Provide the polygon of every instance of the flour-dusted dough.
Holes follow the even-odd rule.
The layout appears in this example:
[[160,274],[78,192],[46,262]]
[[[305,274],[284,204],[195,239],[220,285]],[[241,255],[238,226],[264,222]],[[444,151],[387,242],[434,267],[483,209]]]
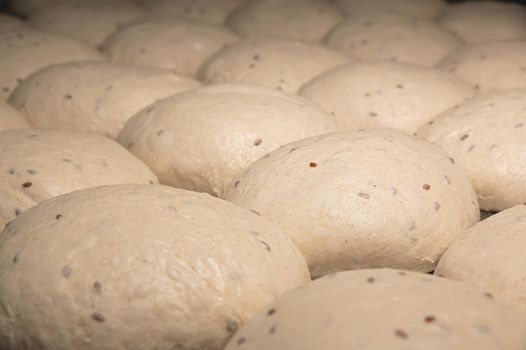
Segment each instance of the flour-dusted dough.
[[202,191],[221,196],[233,179],[253,162],[270,151],[290,142],[336,130],[335,123],[332,119],[317,107],[302,98],[264,87],[236,84],[225,84],[206,87],[159,101],[129,120],[117,139],[124,145],[129,147],[130,151],[148,164],[163,184],[199,191]]
[[4,130],[29,128],[29,125],[27,121],[24,116],[23,116],[16,110],[4,101],[0,100],[0,131]]
[[115,138],[127,120],[140,110],[159,99],[198,87],[199,83],[193,79],[180,77],[169,72],[148,68],[129,67],[105,62],[81,62],[51,66],[37,72],[22,82],[10,97],[10,103],[25,114],[33,126],[43,128],[55,128],[97,132]]
[[375,13],[380,13],[391,12],[407,14],[417,18],[431,19],[437,15],[442,11],[446,4],[444,0],[335,0],[335,2],[342,10],[346,15],[359,17],[360,16]]
[[361,63],[357,62],[338,67],[324,73],[310,81],[300,90],[300,94],[324,107],[343,127],[351,129],[382,126],[400,130],[411,133],[443,111],[459,103],[476,93],[470,85],[451,74],[434,69],[400,62],[383,62]]
[[255,210],[288,232],[296,245],[305,256],[314,277],[339,270],[384,267],[401,268],[426,272],[432,271],[443,251],[467,228],[479,220],[479,209],[474,191],[464,170],[436,146],[418,138],[389,129],[371,129],[359,131],[327,134],[292,143],[255,162],[230,185],[224,198],[240,206]]
[[304,259],[287,237],[277,228],[255,214],[208,195],[161,186],[121,185],[100,187],[72,193],[45,201],[26,212],[8,225],[0,237],[0,330],[0,348],[16,349],[67,350],[75,348],[90,350],[200,349],[220,350],[231,335],[253,314],[282,294],[307,282],[309,277]]
[[0,209],[0,229],[10,220],[24,211],[45,199],[81,189],[111,184],[134,183],[146,184],[157,183],[157,178],[146,165],[126,151],[122,146],[107,138],[94,134],[80,133],[69,131],[27,129],[25,130],[12,130],[0,132]]

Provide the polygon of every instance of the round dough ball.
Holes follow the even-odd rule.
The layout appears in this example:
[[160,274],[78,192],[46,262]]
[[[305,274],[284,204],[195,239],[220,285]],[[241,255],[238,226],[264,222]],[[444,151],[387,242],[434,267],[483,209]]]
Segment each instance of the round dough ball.
[[0,34],[24,27],[24,22],[23,22],[19,19],[16,17],[7,14],[1,13],[0,14]]
[[128,26],[116,32],[110,36],[104,45],[104,50],[108,52],[114,61],[119,63],[167,69],[182,75],[194,76],[201,65],[207,58],[225,46],[237,40],[237,36],[230,31],[223,27],[205,24],[182,19],[170,22],[160,21],[155,22],[151,21]]
[[239,206],[254,210],[275,223],[288,233],[306,258],[313,277],[340,270],[383,267],[401,268],[427,272],[432,271],[440,256],[450,243],[469,226],[478,221],[480,215],[475,193],[464,170],[436,146],[417,138],[389,129],[371,129],[354,132],[332,133],[292,143],[255,162],[230,185],[224,197]]
[[506,42],[497,42],[466,47],[449,55],[436,66],[445,71],[451,72],[473,85],[480,92],[486,92],[494,90],[503,90],[517,88],[526,88],[526,63],[523,61],[526,56],[526,41],[522,42],[518,41],[510,41]]
[[254,313],[282,294],[308,281],[308,271],[304,260],[289,239],[277,228],[255,214],[208,195],[161,186],[121,185],[100,187],[76,192],[51,199],[31,209],[8,225],[0,237],[0,325],[0,347],[16,349],[67,350],[79,347],[86,350],[199,349],[220,350],[233,332]]
[[66,62],[90,60],[95,61],[104,59],[104,56],[92,48],[76,41],[58,36],[50,35],[23,27],[19,29],[6,32],[0,32],[0,63],[0,99],[6,99],[18,84],[22,80],[34,72],[49,65]]
[[[40,10],[53,6],[64,3],[74,3],[80,5],[91,2],[103,1],[101,0],[16,0],[12,1],[8,1],[8,9],[12,12],[21,16],[27,17]],[[120,3],[133,2],[133,0],[103,0],[106,2],[116,3]]]
[[448,248],[439,263],[435,272],[437,275],[478,285],[515,303],[517,307],[526,313],[526,275],[524,267],[526,263],[526,257],[523,252],[526,244],[526,205],[519,205],[512,208],[496,214],[471,228]]
[[159,99],[199,87],[199,83],[193,79],[180,77],[164,71],[147,68],[127,67],[105,62],[81,62],[51,66],[35,73],[21,83],[10,97],[10,103],[25,114],[32,125],[41,128],[54,128],[96,132],[115,138],[128,119],[145,107]]
[[407,15],[394,13],[380,13],[360,16],[343,21],[331,31],[326,40],[328,46],[338,49],[354,57],[367,61],[376,61],[389,59],[432,67],[447,55],[460,47],[461,43],[456,35],[444,28],[429,20],[416,19]]
[[335,0],[335,2],[342,10],[346,15],[350,15],[358,17],[364,15],[375,13],[390,12],[407,14],[417,18],[430,19],[439,14],[445,6],[445,0]]
[[437,19],[441,24],[458,34],[467,44],[475,44],[498,41],[526,39],[526,8],[518,4],[499,2],[501,1],[468,1],[460,3],[448,5],[445,10]]
[[255,160],[284,144],[335,130],[335,123],[330,117],[309,102],[299,97],[264,87],[235,84],[213,85],[159,101],[129,120],[118,138],[122,145],[129,146],[130,151],[148,164],[160,180],[164,184],[221,196],[235,176],[239,174]]
[[320,349],[343,350],[353,349],[370,350],[390,349],[395,350],[421,349],[434,350],[452,349],[461,350],[522,350],[526,341],[525,318],[504,302],[494,299],[492,295],[474,286],[418,273],[385,269],[375,269],[340,273],[320,279],[286,295],[262,310],[253,318],[234,336],[225,350],[262,350],[271,349],[294,350],[309,350]]
[[418,135],[438,145],[451,155],[466,169],[479,198],[480,207],[487,211],[500,211],[526,202],[526,90],[510,90],[499,92],[484,94],[468,100],[456,107],[441,114],[419,130]]
[[114,141],[98,135],[68,131],[27,129],[4,131],[0,132],[0,199],[0,229],[10,220],[32,206],[48,198],[78,190],[103,185],[129,183],[138,183],[143,184],[156,183],[157,179],[147,166]]
[[239,8],[230,15],[226,22],[226,24],[237,32],[244,35],[269,35],[283,37],[310,42],[319,42],[329,31],[337,23],[343,18],[338,10],[331,5],[318,0],[246,0]]
[[0,100],[0,131],[6,130],[15,129],[29,128],[29,125],[26,119],[21,114],[8,104],[4,101]]
[[146,17],[146,13],[137,6],[123,1],[119,2],[103,0],[93,1],[85,2],[63,2],[53,6],[49,6],[31,14],[29,18],[29,24],[43,31],[76,39],[92,46],[96,46],[102,43],[108,35],[126,24]]
[[475,93],[474,89],[466,83],[451,74],[433,69],[410,64],[395,62],[378,62],[376,63],[354,63],[339,67],[322,74],[311,81],[300,90],[300,94],[322,106],[333,115],[343,128],[350,129],[381,126],[413,133],[421,126],[443,111],[461,102]]
[[255,84],[275,88],[289,92],[296,93],[301,86],[316,76],[332,68],[350,61],[343,53],[317,45],[275,37],[256,36],[243,39],[221,50],[203,65],[200,74],[205,83],[242,83]]

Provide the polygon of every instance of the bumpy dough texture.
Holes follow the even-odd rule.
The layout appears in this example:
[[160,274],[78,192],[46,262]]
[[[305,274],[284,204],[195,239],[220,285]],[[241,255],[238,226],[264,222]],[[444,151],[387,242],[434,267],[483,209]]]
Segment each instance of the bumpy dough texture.
[[486,92],[494,90],[504,90],[516,88],[526,88],[526,65],[525,61],[526,53],[526,41],[502,41],[465,47],[449,55],[440,62],[437,67],[445,71],[451,72],[470,83],[480,92]]
[[120,27],[126,24],[146,17],[146,12],[130,2],[101,0],[93,1],[85,2],[63,2],[53,6],[49,6],[31,14],[28,23],[44,31],[55,34],[73,38],[93,46],[97,46],[105,40],[107,36]]
[[305,83],[325,71],[350,61],[343,53],[321,46],[283,38],[260,36],[256,36],[243,39],[220,51],[216,54],[202,67],[201,76],[206,83],[225,83],[230,82],[256,84],[274,88],[294,93]]
[[25,118],[25,117],[4,101],[0,100],[0,131],[13,129],[17,129],[28,128],[29,124]]
[[52,64],[75,61],[94,60],[103,60],[104,56],[92,48],[74,40],[54,35],[50,35],[23,27],[18,29],[0,33],[0,99],[6,99],[16,86],[21,81],[29,75],[38,70]]
[[0,33],[4,33],[12,30],[20,28],[24,26],[24,24],[21,20],[16,17],[2,13],[0,13]]
[[484,94],[468,100],[457,107],[446,111],[419,130],[418,135],[440,146],[466,169],[477,192],[481,209],[489,211],[500,211],[526,202],[526,90],[510,90],[501,92]]
[[353,63],[330,70],[313,79],[300,90],[301,95],[319,104],[332,114],[342,127],[350,129],[381,126],[413,133],[421,126],[445,110],[459,103],[475,94],[474,89],[467,83],[450,74],[426,67],[397,62],[378,62],[376,63]]
[[526,256],[523,251],[526,244],[526,205],[519,205],[512,208],[496,214],[471,228],[448,248],[439,263],[435,272],[437,275],[478,285],[515,303],[522,311],[526,313]]
[[374,13],[381,13],[390,12],[407,14],[417,18],[431,19],[441,12],[445,5],[445,0],[335,0],[335,2],[342,10],[347,15],[358,17],[364,15]]
[[457,35],[429,20],[417,19],[410,16],[396,13],[381,13],[361,16],[357,18],[353,17],[340,23],[328,36],[326,41],[329,46],[343,51],[354,57],[367,61],[376,60],[393,60],[412,63],[432,67],[447,55],[460,47],[462,44]]
[[288,232],[296,245],[306,257],[312,274],[316,276],[339,270],[380,267],[402,268],[427,272],[432,271],[441,254],[456,237],[479,219],[479,210],[475,193],[464,170],[438,148],[420,139],[389,129],[371,129],[363,131],[327,134],[292,143],[255,162],[231,184],[225,196],[227,200],[246,208],[255,210]]
[[0,229],[10,220],[24,211],[45,199],[78,190],[103,185],[129,183],[149,184],[157,182],[157,178],[144,163],[133,156],[117,143],[99,135],[67,131],[26,129],[28,130],[13,130],[0,132],[0,200]]
[[446,349],[467,350],[521,350],[526,346],[526,332],[525,319],[509,306],[483,290],[471,285],[418,273],[385,269],[375,269],[340,273],[317,280],[296,291],[289,293],[268,306],[248,322],[232,339],[225,350],[265,350],[270,349],[293,350],[316,350],[320,349],[343,350],[353,349],[370,350],[442,350]]
[[207,23],[218,24],[222,24],[230,12],[234,10],[243,0],[138,0],[143,6],[151,12],[154,16],[164,18],[184,18],[191,19]]
[[150,68],[128,67],[106,62],[81,62],[50,66],[37,72],[22,82],[9,98],[10,103],[24,114],[33,126],[41,128],[54,128],[96,132],[115,138],[128,119],[143,108],[159,99],[199,87],[199,83],[193,79],[180,77],[169,72]]
[[487,42],[510,40],[521,40],[526,39],[526,9],[522,6],[518,4],[508,3],[493,1],[469,1],[460,3],[448,5],[437,19],[439,23],[455,32],[468,44],[477,44]]
[[220,350],[232,333],[254,313],[282,294],[308,281],[308,271],[304,260],[291,242],[280,230],[255,214],[208,195],[160,186],[123,185],[102,187],[76,192],[48,200],[31,209],[8,225],[0,237],[0,322],[0,347],[14,349],[68,350],[78,348],[89,350],[136,350],[151,349]]
[[117,139],[137,156],[148,164],[163,184],[209,193],[221,196],[233,179],[254,161],[280,146],[290,142],[336,130],[334,121],[316,106],[301,98],[264,87],[236,84],[214,85],[159,101],[129,120]]
[[239,8],[230,15],[226,22],[227,26],[232,28],[237,32],[243,35],[270,35],[283,37],[310,42],[319,42],[333,26],[337,24],[342,18],[341,13],[330,4],[317,0],[246,0]]
[[194,76],[202,63],[213,54],[227,45],[237,40],[237,36],[225,28],[220,26],[205,24],[182,19],[177,19],[173,21],[150,21],[128,26],[112,34],[104,44],[104,50],[108,52],[114,61],[119,63],[167,69],[182,75]]

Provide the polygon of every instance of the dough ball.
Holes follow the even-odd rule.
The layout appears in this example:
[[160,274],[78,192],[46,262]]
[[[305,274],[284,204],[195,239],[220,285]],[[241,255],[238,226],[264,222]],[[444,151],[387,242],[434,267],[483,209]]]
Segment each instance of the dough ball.
[[15,129],[29,128],[29,125],[25,117],[4,101],[0,100],[0,131],[6,130]]
[[445,6],[445,0],[334,0],[346,15],[358,16],[367,15],[373,13],[391,12],[407,14],[417,18],[430,19],[440,13]]
[[343,53],[317,45],[275,37],[256,36],[241,40],[223,49],[216,54],[202,67],[200,76],[207,83],[244,83],[261,85],[295,93],[302,85],[321,73],[349,61]]
[[526,205],[519,205],[497,214],[474,226],[470,229],[449,247],[444,254],[437,267],[435,274],[456,280],[465,281],[482,287],[497,295],[506,298],[517,306],[522,312],[526,312],[526,274],[524,268],[526,264],[526,257],[523,252],[526,244]]
[[510,40],[517,40],[526,39],[526,8],[518,4],[500,2],[496,1],[468,1],[460,3],[448,5],[445,10],[438,18],[439,23],[450,29],[459,35],[467,44],[477,44],[487,42]]
[[455,74],[466,81],[474,85],[479,92],[485,92],[493,90],[503,90],[517,88],[526,88],[526,63],[523,61],[526,56],[526,41],[508,41],[506,42],[497,42],[466,47],[449,55],[438,64],[438,68]]
[[385,269],[376,269],[340,273],[317,280],[298,290],[290,293],[264,308],[234,336],[225,350],[262,350],[266,349],[299,350],[325,349],[340,350],[356,349],[367,350],[389,349],[396,350],[421,349],[436,350],[448,349],[465,350],[475,349],[486,350],[522,350],[526,341],[525,319],[508,305],[475,286],[417,273]]
[[440,256],[450,243],[468,227],[478,221],[480,215],[475,193],[463,169],[437,147],[425,141],[393,130],[383,129],[371,129],[359,131],[327,134],[292,143],[255,162],[229,186],[224,198],[242,207],[255,210],[288,232],[296,245],[306,258],[313,277],[340,270],[385,267],[401,268],[426,272],[432,271]]
[[417,19],[404,14],[390,13],[381,13],[353,17],[340,23],[328,36],[326,41],[329,46],[347,53],[352,56],[367,61],[394,60],[412,63],[432,67],[447,55],[460,47],[461,43],[457,36],[448,30],[429,20]]
[[21,28],[25,26],[23,22],[19,19],[18,18],[4,13],[0,13],[0,35],[7,32]]
[[309,102],[299,97],[264,87],[236,84],[213,85],[158,101],[129,120],[118,138],[122,145],[129,146],[130,151],[148,164],[164,184],[221,196],[235,176],[239,174],[255,160],[284,144],[335,130],[335,123],[330,117]]
[[16,349],[67,350],[80,347],[85,350],[200,349],[220,350],[231,334],[254,313],[282,294],[308,281],[308,272],[304,260],[291,242],[280,230],[255,214],[208,195],[161,186],[121,185],[100,187],[72,193],[48,200],[31,209],[9,224],[0,237],[0,321],[0,347]]
[[58,4],[44,8],[30,15],[28,23],[43,31],[76,39],[89,45],[96,46],[102,43],[106,37],[118,28],[126,24],[146,17],[146,13],[137,6],[128,2],[100,0],[96,1],[92,0],[87,2],[62,2]]
[[461,104],[445,112],[431,121],[418,131],[418,135],[438,145],[451,155],[466,169],[477,192],[481,209],[489,211],[500,211],[526,202],[526,90],[509,90],[480,95]]
[[105,62],[81,62],[51,66],[35,73],[21,83],[9,98],[12,105],[23,112],[33,126],[41,128],[54,128],[96,132],[115,138],[128,119],[140,110],[159,99],[198,87],[200,83],[189,78],[183,78],[164,71],[147,68],[133,68]]
[[244,35],[269,35],[282,37],[310,42],[318,42],[326,35],[329,30],[341,20],[342,16],[338,10],[331,5],[319,0],[246,0],[240,7],[228,17],[226,24],[237,32]]
[[179,19],[175,21],[150,21],[128,26],[111,35],[104,46],[104,50],[108,52],[114,61],[119,63],[167,69],[182,75],[194,76],[202,63],[213,54],[225,46],[237,40],[237,36],[222,26],[210,25],[183,19]]
[[0,131],[0,199],[0,229],[10,220],[32,206],[48,198],[82,189],[111,184],[134,183],[146,184],[158,182],[155,175],[140,161],[115,142],[107,138],[93,134],[73,132],[69,131],[29,129],[25,130]]
[[92,48],[73,40],[66,38],[47,34],[26,28],[19,29],[6,32],[0,32],[0,63],[0,99],[6,99],[18,84],[22,80],[34,72],[49,65],[66,62],[90,60],[103,60],[104,56]]
[[130,3],[134,0],[14,0],[12,1],[8,1],[8,9],[12,12],[21,16],[27,17],[40,10],[53,6],[65,3],[74,3],[80,5],[88,3],[93,2],[103,1],[107,3]]
[[474,89],[468,84],[451,74],[433,69],[410,64],[395,62],[378,62],[376,63],[354,63],[339,67],[322,74],[311,81],[300,90],[301,95],[319,104],[332,114],[342,127],[350,129],[381,126],[413,133],[421,126],[443,111],[461,102],[475,93]]

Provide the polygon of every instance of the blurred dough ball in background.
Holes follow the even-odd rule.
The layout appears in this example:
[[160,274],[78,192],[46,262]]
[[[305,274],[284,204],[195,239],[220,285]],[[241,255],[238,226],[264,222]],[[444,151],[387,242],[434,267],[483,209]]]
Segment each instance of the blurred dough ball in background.
[[390,12],[394,12],[403,13],[418,18],[431,19],[440,13],[447,3],[443,0],[334,0],[335,3],[341,8],[345,15],[350,16],[360,16],[373,13]]
[[29,124],[24,116],[22,115],[16,110],[11,106],[4,101],[0,99],[0,131],[14,129],[19,129],[28,128]]
[[107,3],[122,3],[131,2],[137,0],[9,0],[7,9],[20,16],[27,17],[33,13],[45,8],[60,4],[77,4],[82,5],[94,1],[94,2],[103,1]]
[[0,13],[0,35],[6,32],[8,32],[25,26],[25,23],[17,17],[3,13]]

